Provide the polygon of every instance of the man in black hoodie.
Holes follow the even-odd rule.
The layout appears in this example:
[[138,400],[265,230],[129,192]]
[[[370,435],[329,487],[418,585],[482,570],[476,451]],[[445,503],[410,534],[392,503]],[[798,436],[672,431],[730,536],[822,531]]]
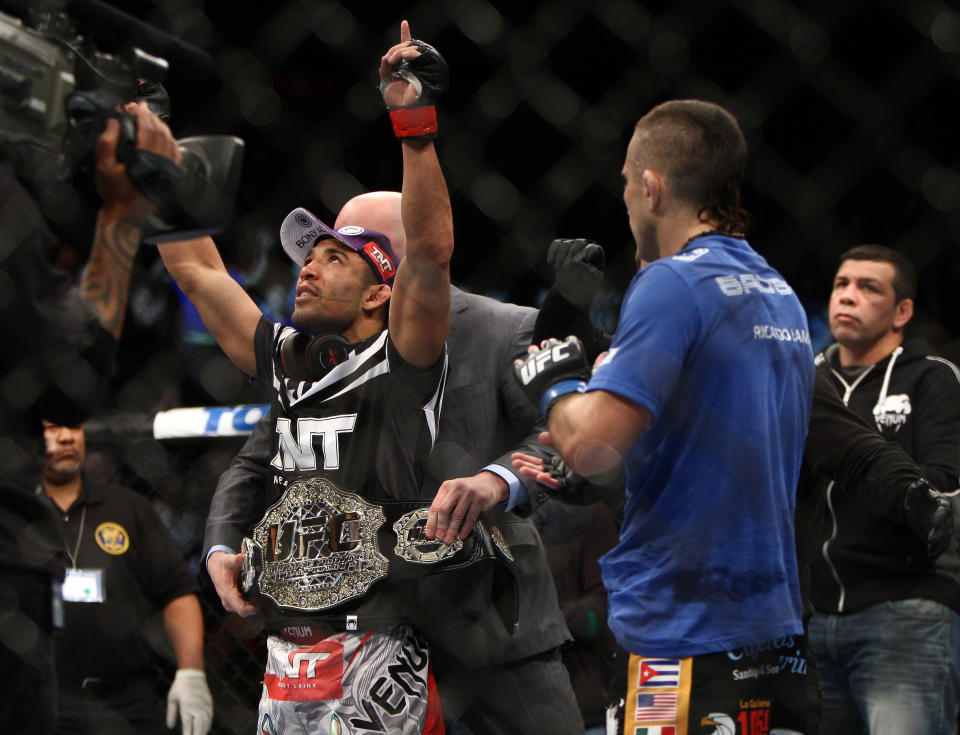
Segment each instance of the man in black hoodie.
[[[932,562],[923,543],[912,533],[832,484],[827,487],[828,517],[820,531],[821,553],[812,566],[811,598],[816,611],[810,623],[810,638],[818,664],[823,695],[822,734],[856,732],[857,722],[870,733],[955,732],[960,692],[960,561],[952,550]],[[877,245],[862,245],[845,252],[834,280],[829,312],[831,331],[837,341],[816,359],[828,369],[846,405],[888,439],[899,444],[919,466],[929,484],[947,493],[957,488],[960,457],[960,371],[950,362],[933,354],[923,339],[904,343],[903,331],[913,314],[915,279],[912,264],[896,251]]]

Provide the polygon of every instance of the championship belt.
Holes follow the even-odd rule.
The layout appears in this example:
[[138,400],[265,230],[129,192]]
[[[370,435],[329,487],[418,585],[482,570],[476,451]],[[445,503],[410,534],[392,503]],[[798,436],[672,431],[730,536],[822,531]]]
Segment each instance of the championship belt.
[[246,555],[241,573],[241,589],[245,594],[255,589],[282,608],[312,612],[324,611],[364,595],[373,584],[387,575],[388,559],[378,551],[377,533],[386,520],[382,509],[354,493],[342,491],[326,478],[318,477],[291,483],[280,498],[253,528],[252,537],[243,539],[242,552]]
[[[514,558],[500,531],[479,520],[466,540],[457,539],[452,545],[424,536],[430,499],[404,501],[394,500],[372,501],[340,488],[323,476],[292,482],[243,541],[241,550],[245,557],[240,576],[240,587],[245,596],[263,595],[282,610],[337,620],[333,609],[360,601],[382,579],[413,579],[434,573],[456,570],[487,559],[507,566],[515,579]],[[346,630],[356,629],[356,615],[344,617]]]

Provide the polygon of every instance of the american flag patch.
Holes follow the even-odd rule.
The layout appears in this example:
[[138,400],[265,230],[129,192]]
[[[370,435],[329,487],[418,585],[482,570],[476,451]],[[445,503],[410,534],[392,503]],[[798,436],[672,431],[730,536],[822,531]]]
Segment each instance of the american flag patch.
[[652,688],[657,687],[675,687],[679,685],[681,666],[679,659],[641,659],[638,674],[638,687]]
[[674,692],[664,693],[638,693],[634,718],[635,722],[652,721],[665,721],[676,720],[678,699],[678,693]]

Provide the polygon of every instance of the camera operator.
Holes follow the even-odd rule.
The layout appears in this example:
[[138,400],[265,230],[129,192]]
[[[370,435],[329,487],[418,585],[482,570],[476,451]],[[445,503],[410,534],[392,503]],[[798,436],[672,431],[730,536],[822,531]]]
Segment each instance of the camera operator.
[[[0,533],[0,717],[0,732],[52,733],[56,716],[52,634],[63,617],[58,594],[66,560],[58,550],[65,546],[48,505],[38,495],[41,415],[64,425],[76,426],[91,412],[104,388],[124,320],[131,269],[145,221],[154,208],[131,183],[116,151],[121,128],[117,119],[110,118],[96,145],[96,183],[102,202],[97,214],[93,245],[79,288],[72,288],[68,276],[51,265],[60,244],[26,182],[37,173],[24,168],[17,146],[0,145],[0,345]],[[167,126],[143,103],[127,103],[123,111],[136,120],[136,148],[180,164],[181,154]]]

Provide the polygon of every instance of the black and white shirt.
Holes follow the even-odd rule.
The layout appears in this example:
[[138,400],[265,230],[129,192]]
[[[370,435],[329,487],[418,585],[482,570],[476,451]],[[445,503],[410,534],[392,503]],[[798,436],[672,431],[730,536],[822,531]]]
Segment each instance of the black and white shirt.
[[278,496],[290,481],[323,475],[340,488],[372,500],[417,498],[423,475],[423,466],[435,440],[447,370],[446,354],[431,368],[423,373],[401,359],[386,330],[349,346],[346,359],[315,380],[303,381],[289,378],[280,359],[281,345],[298,334],[296,330],[262,319],[258,326],[255,340],[258,380],[272,391],[271,410],[276,422],[271,448],[271,465],[274,475],[272,495]]

